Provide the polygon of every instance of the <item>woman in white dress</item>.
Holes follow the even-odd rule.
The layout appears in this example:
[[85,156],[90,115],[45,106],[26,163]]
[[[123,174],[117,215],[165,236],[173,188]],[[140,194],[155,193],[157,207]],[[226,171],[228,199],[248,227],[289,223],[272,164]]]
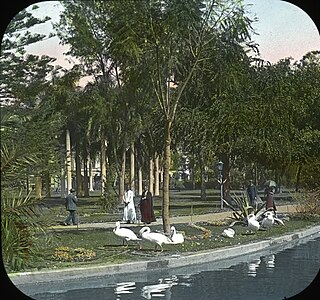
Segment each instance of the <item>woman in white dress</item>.
[[136,222],[136,214],[134,202],[134,198],[133,191],[129,188],[131,187],[127,186],[124,196],[124,210],[123,221],[127,222],[128,224],[132,222],[133,224],[135,220]]

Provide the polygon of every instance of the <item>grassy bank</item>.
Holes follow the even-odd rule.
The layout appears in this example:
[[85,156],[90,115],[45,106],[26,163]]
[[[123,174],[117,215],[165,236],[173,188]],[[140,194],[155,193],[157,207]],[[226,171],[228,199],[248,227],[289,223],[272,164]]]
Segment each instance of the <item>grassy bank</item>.
[[[237,224],[233,227],[236,233],[233,239],[225,238],[221,236],[223,229],[227,228],[227,221],[212,223],[202,222],[194,224],[177,224],[176,229],[184,234],[185,238],[184,244],[178,245],[164,245],[164,252],[154,251],[154,246],[145,242],[141,242],[141,249],[139,249],[138,244],[131,242],[128,248],[122,245],[122,240],[113,234],[112,228],[104,229],[89,229],[85,230],[69,229],[57,232],[49,231],[47,237],[39,236],[40,247],[37,251],[37,256],[34,257],[25,271],[62,268],[101,264],[111,264],[150,259],[156,257],[169,256],[179,254],[185,254],[200,251],[248,243],[254,241],[260,240],[282,235],[296,230],[320,224],[320,218],[316,217],[304,219],[291,215],[289,220],[285,222],[285,226],[275,225],[268,231],[259,231],[254,234],[247,234],[247,228]],[[150,225],[152,231],[162,231],[162,225]],[[133,225],[132,229],[137,233],[141,227]]]

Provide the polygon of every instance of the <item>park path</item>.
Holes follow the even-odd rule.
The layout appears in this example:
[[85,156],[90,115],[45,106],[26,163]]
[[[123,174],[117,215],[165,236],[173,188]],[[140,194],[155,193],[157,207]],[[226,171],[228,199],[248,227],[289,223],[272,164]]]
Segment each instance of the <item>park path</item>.
[[[212,222],[220,221],[232,216],[232,211],[223,211],[225,212],[203,214],[199,215],[179,216],[169,218],[172,225],[182,223]],[[84,229],[107,228],[115,228],[115,222],[85,223],[81,224],[81,219],[79,226],[67,226],[59,225],[50,227],[50,228],[59,230],[64,229],[62,230]],[[283,205],[277,207],[277,213],[291,213],[296,211],[294,205]],[[134,224],[126,224],[126,227],[142,226],[144,224],[139,222]],[[157,218],[157,222],[152,222],[152,225],[162,225],[162,218]]]

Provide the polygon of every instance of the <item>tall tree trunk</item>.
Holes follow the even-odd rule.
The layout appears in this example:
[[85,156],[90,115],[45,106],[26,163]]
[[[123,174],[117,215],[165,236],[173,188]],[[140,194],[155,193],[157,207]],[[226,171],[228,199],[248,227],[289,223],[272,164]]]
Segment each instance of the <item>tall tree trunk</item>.
[[206,182],[207,176],[202,153],[200,155],[200,161],[199,159],[200,164],[201,178],[201,200],[206,200]]
[[223,182],[224,180],[223,187],[223,191],[224,199],[229,200],[230,200],[231,196],[230,195],[230,169],[231,167],[230,162],[230,158],[228,154],[224,154],[220,157],[222,157],[222,162],[224,163],[223,168]]
[[300,188],[300,177],[302,169],[302,165],[298,165],[296,173],[295,191],[298,192]]
[[165,144],[164,163],[163,178],[164,182],[163,183],[163,192],[162,209],[163,229],[165,233],[169,233],[170,231],[169,205],[170,203],[169,192],[170,174],[169,176],[171,161],[171,131],[170,133],[172,122],[168,121],[167,122],[165,129],[165,135],[166,139]]
[[65,177],[66,173],[65,164],[65,160],[63,156],[62,155],[61,164],[61,177],[60,181],[61,193],[61,198],[65,198],[66,196],[66,179]]
[[202,169],[201,174],[201,200],[205,200],[207,199],[206,194],[206,175],[204,171]]
[[41,199],[42,195],[42,179],[40,175],[36,175],[38,176],[35,176],[35,198],[37,199]]
[[130,158],[130,186],[135,196],[135,150],[134,143],[132,142],[130,150],[131,157]]
[[81,163],[80,150],[78,146],[76,148],[75,158],[76,172],[76,183],[77,195],[80,197],[84,196],[83,195],[83,184],[81,170]]
[[101,141],[101,195],[105,195],[104,194],[106,191],[106,187],[107,169],[107,164],[106,147],[106,140],[103,138]]
[[155,183],[155,187],[154,194],[155,196],[159,196],[160,195],[159,188],[159,156],[156,152],[155,159],[154,169]]
[[124,146],[122,152],[121,169],[119,181],[119,203],[123,203],[123,199],[125,186],[125,178],[126,154],[126,150]]
[[83,183],[84,195],[85,197],[89,197],[89,186],[88,169],[88,161],[87,157],[84,157],[83,166],[84,164],[84,179]]
[[92,162],[89,156],[88,160],[88,164],[89,178],[89,192],[92,191],[94,191],[93,187],[94,183],[92,173]]
[[44,181],[46,193],[46,197],[51,197],[51,180],[49,171],[46,171],[44,175]]
[[66,161],[67,179],[67,193],[72,187],[72,172],[71,167],[72,169],[71,151],[71,142],[70,133],[69,129],[66,129]]
[[142,195],[143,189],[143,179],[142,172],[142,168],[139,164],[138,175],[138,194],[141,195]]
[[192,185],[192,190],[195,190],[195,174],[194,165],[194,161],[193,159],[191,160],[190,161],[189,167],[190,171],[190,178]]
[[154,175],[153,160],[154,159],[150,158],[149,163],[149,191],[150,191],[153,196],[154,194]]

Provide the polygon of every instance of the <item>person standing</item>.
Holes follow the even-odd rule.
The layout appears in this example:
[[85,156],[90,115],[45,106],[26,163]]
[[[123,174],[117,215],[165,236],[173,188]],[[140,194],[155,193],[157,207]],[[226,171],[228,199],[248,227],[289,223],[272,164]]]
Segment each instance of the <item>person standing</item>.
[[77,198],[75,194],[75,189],[71,188],[69,193],[66,198],[66,204],[65,202],[66,208],[66,210],[69,211],[69,215],[64,222],[64,225],[71,225],[70,222],[71,220],[73,225],[78,225],[76,213],[77,207]]
[[269,187],[265,189],[266,197],[266,210],[273,210],[276,215],[276,213],[277,209],[274,200],[274,187]]
[[133,192],[130,188],[129,186],[126,187],[126,191],[124,195],[124,210],[123,221],[126,221],[129,225],[132,221],[133,224],[135,220],[136,222],[136,214],[134,202],[134,197]]
[[156,220],[153,208],[153,203],[152,194],[149,190],[148,192],[146,185],[142,194],[140,202],[141,222],[149,224],[152,222],[155,222]]
[[251,181],[250,179],[249,184],[247,187],[247,191],[250,201],[250,205],[256,209],[257,207],[258,202],[257,201],[257,190],[255,184],[254,186],[252,179]]

